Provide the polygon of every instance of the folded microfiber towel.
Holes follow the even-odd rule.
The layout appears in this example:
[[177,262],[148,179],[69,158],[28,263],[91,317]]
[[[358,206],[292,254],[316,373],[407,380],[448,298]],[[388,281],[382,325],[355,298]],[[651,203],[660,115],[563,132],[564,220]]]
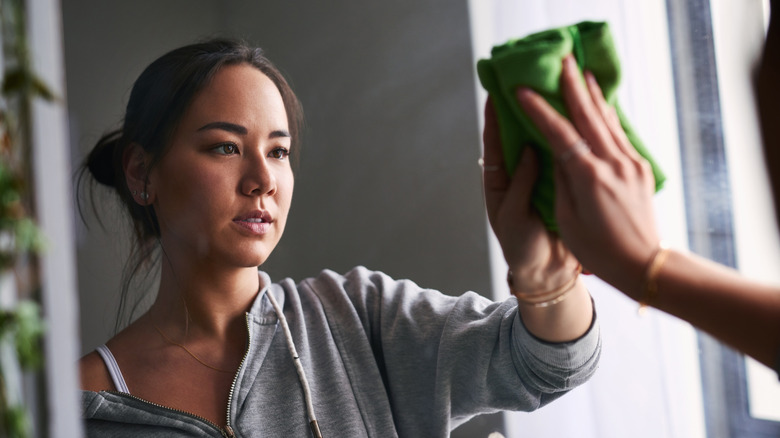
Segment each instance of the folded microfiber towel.
[[620,77],[620,66],[608,24],[604,22],[582,22],[577,24],[532,34],[523,38],[509,41],[492,49],[491,58],[477,61],[477,70],[480,81],[491,97],[496,110],[506,170],[511,175],[516,167],[524,147],[529,144],[536,149],[540,165],[540,173],[534,189],[532,202],[548,230],[557,231],[554,208],[554,198],[553,155],[548,143],[526,115],[517,101],[516,90],[521,86],[533,89],[547,100],[557,111],[568,117],[560,86],[560,77],[563,59],[569,52],[573,54],[580,69],[592,72],[601,88],[607,103],[615,108],[626,135],[635,148],[651,165],[658,191],[666,178],[631,126],[617,103],[616,92]]

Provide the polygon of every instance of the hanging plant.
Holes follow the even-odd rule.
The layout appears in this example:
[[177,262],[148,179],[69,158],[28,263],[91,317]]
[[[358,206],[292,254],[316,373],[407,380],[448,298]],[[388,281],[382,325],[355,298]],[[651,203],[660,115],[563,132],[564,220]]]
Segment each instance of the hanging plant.
[[9,165],[11,161],[4,158],[0,166],[0,272],[14,267],[16,259],[21,255],[40,253],[44,246],[44,240],[36,224],[26,213],[22,200],[24,185],[19,175]]
[[32,103],[35,99],[54,100],[54,96],[42,80],[35,75],[31,67],[26,35],[24,0],[0,0],[0,20],[3,49],[3,72],[0,90],[0,438],[26,438],[32,436],[32,420],[21,394],[21,373],[38,370],[43,362],[41,342],[44,331],[44,325],[37,299],[39,284],[37,256],[45,249],[45,240],[33,218],[34,192],[32,185],[31,121]]

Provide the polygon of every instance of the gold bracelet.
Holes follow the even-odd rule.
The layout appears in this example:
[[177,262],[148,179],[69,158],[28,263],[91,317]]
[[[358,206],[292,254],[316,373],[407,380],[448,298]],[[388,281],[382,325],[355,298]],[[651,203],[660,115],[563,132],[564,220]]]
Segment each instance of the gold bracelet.
[[646,268],[639,300],[639,315],[645,314],[647,306],[652,306],[655,301],[658,292],[657,277],[669,254],[670,248],[666,242],[660,241],[657,249],[651,260],[648,264]]
[[576,269],[572,278],[562,285],[549,291],[540,293],[534,292],[517,292],[513,290],[513,281],[512,272],[508,271],[507,279],[510,291],[517,299],[519,303],[533,307],[546,307],[554,305],[564,300],[574,288],[582,270],[582,265],[578,264]]

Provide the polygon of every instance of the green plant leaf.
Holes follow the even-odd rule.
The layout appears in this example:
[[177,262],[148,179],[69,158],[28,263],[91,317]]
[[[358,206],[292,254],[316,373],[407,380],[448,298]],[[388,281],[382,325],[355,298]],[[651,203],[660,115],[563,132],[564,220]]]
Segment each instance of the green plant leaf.
[[7,96],[16,92],[23,92],[27,85],[28,73],[20,68],[16,68],[6,71],[4,76],[1,90],[3,94]]
[[40,97],[45,100],[50,102],[55,100],[56,98],[55,94],[51,91],[44,81],[37,76],[33,74],[32,81],[32,85],[36,96]]
[[30,300],[19,301],[16,310],[16,331],[15,340],[19,361],[22,367],[28,369],[38,368],[42,363],[42,357],[40,345],[41,338],[45,331],[45,324],[40,314],[40,308],[38,304]]
[[8,438],[25,438],[30,437],[31,426],[26,407],[19,405],[8,407],[3,416],[5,421],[6,431]]
[[37,254],[43,252],[45,248],[45,238],[34,221],[28,218],[23,218],[18,220],[15,228],[16,234],[16,249],[17,253],[28,252],[28,251]]
[[40,97],[47,101],[53,101],[56,97],[44,81],[27,68],[15,68],[6,72],[4,77],[1,92],[7,96],[17,93],[21,94],[30,93],[30,97]]

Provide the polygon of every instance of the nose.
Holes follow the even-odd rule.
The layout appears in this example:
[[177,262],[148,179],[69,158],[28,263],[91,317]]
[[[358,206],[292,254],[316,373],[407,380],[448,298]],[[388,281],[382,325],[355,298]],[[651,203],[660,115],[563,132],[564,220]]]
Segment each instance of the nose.
[[276,178],[267,159],[262,153],[258,152],[245,157],[242,168],[241,192],[248,196],[252,196],[273,195],[277,190]]

